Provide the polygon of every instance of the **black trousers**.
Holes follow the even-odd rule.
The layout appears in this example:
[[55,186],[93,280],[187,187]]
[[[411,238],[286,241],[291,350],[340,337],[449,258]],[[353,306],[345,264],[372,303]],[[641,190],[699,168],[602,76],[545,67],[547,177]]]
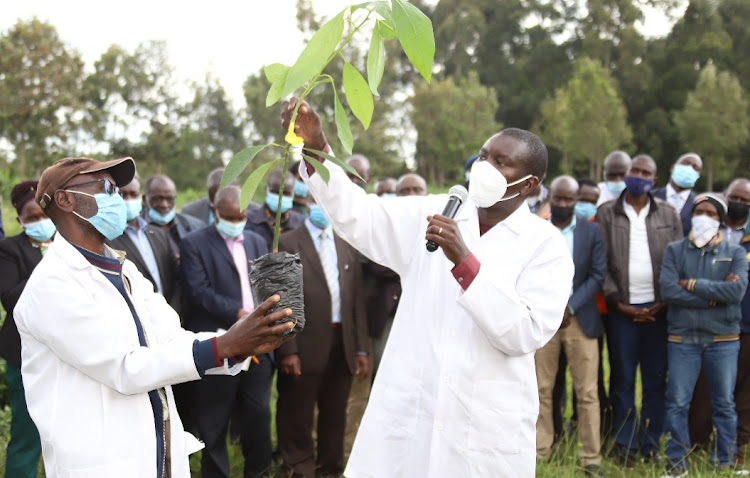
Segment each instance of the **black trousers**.
[[[321,374],[304,374],[296,378],[286,374],[279,373],[277,383],[278,392],[277,427],[280,451],[286,467],[292,469],[295,476],[314,478],[317,474],[339,476],[343,471],[343,450],[347,402],[352,381],[352,375],[348,367],[345,356],[341,330],[337,329],[334,333],[334,338],[326,367]],[[317,461],[312,435],[314,411],[316,404],[318,408],[317,435]]]
[[229,478],[229,463],[226,444],[228,427],[231,413],[236,402],[240,405],[240,437],[244,460],[244,478],[268,476],[271,462],[270,410],[269,406],[273,364],[268,355],[260,355],[258,364],[252,363],[250,369],[235,376],[217,376],[207,375],[201,380],[193,383],[194,421],[200,437],[205,442],[205,448],[202,452],[202,478]]

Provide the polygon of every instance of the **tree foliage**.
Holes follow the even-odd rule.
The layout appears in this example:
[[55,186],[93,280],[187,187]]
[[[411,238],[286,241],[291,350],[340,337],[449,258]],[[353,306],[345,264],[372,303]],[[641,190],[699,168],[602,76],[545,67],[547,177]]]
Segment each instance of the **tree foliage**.
[[494,120],[494,114],[498,108],[496,94],[492,88],[481,85],[476,74],[471,73],[465,78],[455,80],[451,77],[433,82],[429,87],[422,85],[417,88],[412,99],[413,109],[413,121],[417,131],[417,162],[419,173],[430,181],[442,187],[448,182],[463,181],[463,161],[471,155],[477,153],[479,148],[489,136],[499,131],[501,125]]
[[715,178],[725,182],[733,178],[735,171],[728,163],[749,138],[748,99],[737,78],[731,73],[719,70],[710,62],[702,70],[695,90],[688,94],[684,109],[674,114],[674,120],[682,144],[692,151],[699,151],[704,161],[710,191]]

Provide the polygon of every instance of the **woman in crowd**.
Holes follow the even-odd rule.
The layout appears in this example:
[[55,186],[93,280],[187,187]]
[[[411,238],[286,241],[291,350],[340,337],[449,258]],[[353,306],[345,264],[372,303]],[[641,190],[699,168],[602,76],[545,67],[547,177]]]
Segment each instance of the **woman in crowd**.
[[33,270],[41,260],[55,232],[55,226],[34,200],[38,181],[25,181],[15,186],[11,192],[11,202],[17,212],[19,222],[23,228],[22,232],[15,236],[0,240],[0,301],[6,313],[5,320],[0,331],[0,356],[7,361],[6,378],[9,386],[11,413],[11,437],[8,445],[5,472],[5,477],[22,478],[37,476],[37,469],[41,448],[39,434],[27,410],[21,374],[21,343],[13,315],[14,308]]

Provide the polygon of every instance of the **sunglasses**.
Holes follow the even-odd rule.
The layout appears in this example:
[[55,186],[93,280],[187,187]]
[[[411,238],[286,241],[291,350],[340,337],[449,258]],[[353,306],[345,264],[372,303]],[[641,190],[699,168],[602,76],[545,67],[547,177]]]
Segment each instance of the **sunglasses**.
[[108,179],[98,179],[74,184],[68,185],[61,189],[66,189],[74,187],[97,183],[104,183],[104,192],[109,195],[120,194],[120,188],[114,183]]

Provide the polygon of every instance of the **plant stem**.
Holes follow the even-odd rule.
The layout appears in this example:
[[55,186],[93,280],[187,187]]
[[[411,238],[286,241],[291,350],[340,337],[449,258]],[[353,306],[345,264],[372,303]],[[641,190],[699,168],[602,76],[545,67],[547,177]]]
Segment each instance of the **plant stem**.
[[[295,105],[291,119],[290,124],[294,124],[297,118],[299,108],[302,102],[308,95],[314,87],[318,85],[321,77],[328,77],[320,82],[323,83],[329,81],[334,85],[333,79],[330,75],[322,73],[330,62],[339,55],[346,61],[341,52],[344,47],[350,42],[353,36],[368,20],[373,10],[369,10],[366,18],[359,24],[350,31],[347,37],[331,55],[323,68],[313,78],[307,85]],[[285,152],[282,160],[281,177],[279,189],[279,197],[276,214],[276,220],[274,226],[274,236],[272,248],[272,252],[278,252],[278,245],[281,228],[282,204],[284,189],[284,184],[290,159],[290,144],[285,145]],[[348,21],[351,22],[351,16]]]

